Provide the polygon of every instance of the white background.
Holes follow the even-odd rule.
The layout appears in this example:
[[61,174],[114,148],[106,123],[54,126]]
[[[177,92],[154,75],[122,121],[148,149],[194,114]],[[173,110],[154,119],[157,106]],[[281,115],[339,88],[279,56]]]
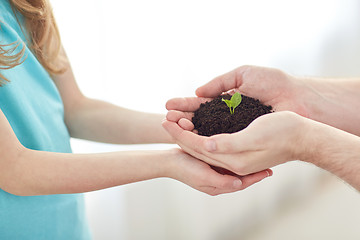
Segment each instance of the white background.
[[[226,0],[222,1],[206,0],[188,0],[178,1],[152,0],[117,1],[103,0],[52,0],[54,10],[63,40],[79,85],[87,96],[104,100],[129,108],[144,111],[166,113],[164,105],[169,98],[181,96],[193,96],[196,88],[217,76],[243,64],[252,64],[279,68],[291,74],[309,76],[360,76],[360,3],[355,0],[272,0]],[[274,168],[274,176],[245,191],[217,197],[209,197],[182,184],[168,179],[159,179],[86,194],[89,219],[95,239],[145,239],[149,240],[182,239],[192,240],[237,239],[360,239],[358,224],[360,218],[359,195],[345,184],[326,173],[312,166],[296,162]],[[73,139],[73,152],[98,152],[133,149],[161,149],[175,146],[160,145],[120,146],[92,143]]]

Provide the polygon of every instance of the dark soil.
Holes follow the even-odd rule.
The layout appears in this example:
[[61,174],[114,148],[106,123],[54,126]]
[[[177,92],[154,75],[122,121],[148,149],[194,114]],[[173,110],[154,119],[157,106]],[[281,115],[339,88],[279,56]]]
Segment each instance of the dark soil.
[[[272,112],[272,107],[262,104],[259,100],[242,95],[242,102],[235,109],[234,114],[230,114],[229,107],[222,100],[222,98],[226,99],[230,99],[232,95],[226,94],[218,97],[209,102],[204,103],[200,105],[199,109],[195,111],[192,120],[195,130],[197,130],[199,135],[208,136],[224,133],[233,133],[244,129],[254,120],[258,117]],[[210,166],[216,171],[222,174],[237,176],[236,174],[226,169],[220,168],[222,167]]]
[[198,110],[195,111],[192,120],[194,127],[198,132],[199,135],[206,136],[211,136],[216,134],[225,133],[232,133],[237,132],[245,128],[254,120],[258,117],[265,114],[272,112],[272,107],[262,104],[259,100],[249,97],[242,95],[242,100],[240,104],[235,109],[234,114],[230,114],[230,110],[226,103],[222,101],[222,98],[226,99],[230,99],[232,95],[226,94],[217,97],[211,101],[201,104]]

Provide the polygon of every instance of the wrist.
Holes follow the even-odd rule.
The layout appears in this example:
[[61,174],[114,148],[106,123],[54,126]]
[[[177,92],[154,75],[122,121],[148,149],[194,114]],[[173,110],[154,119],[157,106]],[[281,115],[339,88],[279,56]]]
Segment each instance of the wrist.
[[[307,162],[311,162],[311,160],[316,153],[315,151],[314,144],[317,141],[313,141],[314,127],[311,123],[316,122],[304,117],[299,115],[292,112],[287,112],[285,111],[281,114],[287,114],[284,120],[283,125],[285,125],[287,120],[289,121],[290,125],[285,133],[286,133],[286,136],[279,139],[284,139],[284,141],[279,141],[280,146],[285,147],[287,153],[287,160],[299,160]],[[291,131],[291,134],[288,132]]]
[[[334,164],[333,161],[340,161],[340,159],[335,159],[338,154],[342,154],[347,147],[353,144],[352,140],[357,137],[353,135],[341,130],[319,122],[307,119],[304,119],[305,126],[302,132],[302,146],[299,151],[301,151],[300,158],[300,160],[314,164],[324,169],[329,170],[330,165]],[[356,141],[360,143],[358,139]]]
[[315,120],[320,119],[327,111],[328,104],[327,99],[334,99],[334,90],[330,84],[325,79],[313,78],[306,78],[302,77],[297,79],[301,82],[302,86],[301,96],[299,96],[299,99],[302,99],[304,105],[307,110],[308,118]]
[[302,101],[300,104],[304,107],[306,114],[303,116],[326,124],[348,132],[360,136],[360,129],[357,124],[360,120],[360,115],[357,110],[360,106],[360,96],[358,93],[360,89],[360,79],[341,79],[319,78],[297,78],[298,82],[302,85],[300,93],[297,97],[297,101]]
[[297,150],[297,159],[317,165],[320,160],[324,158],[324,144],[326,141],[326,132],[322,128],[323,124],[304,118],[303,121],[303,126],[300,131],[301,137],[301,142],[300,146],[294,146]]
[[153,175],[154,178],[170,177],[172,173],[171,172],[171,163],[172,155],[170,150],[153,150],[155,151],[151,151],[151,153],[155,160],[154,162],[153,169],[154,170]]
[[[130,172],[131,170],[136,171],[136,174],[143,180],[145,180],[157,178],[168,177],[171,166],[170,167],[171,152],[168,150],[147,150],[149,151],[143,150],[145,151],[139,151],[121,152],[127,155],[123,157],[129,162],[126,164]],[[129,172],[129,176],[131,175]]]
[[354,135],[330,126],[316,122],[315,121],[310,131],[311,131],[311,141],[308,141],[308,147],[309,151],[307,155],[306,161],[311,163],[323,169],[328,171],[349,183],[351,185],[360,191],[360,179],[357,174],[360,170],[360,138]]
[[162,169],[161,176],[178,180],[180,180],[180,170],[179,165],[181,162],[179,158],[183,156],[181,155],[184,154],[180,149],[174,148],[175,149],[164,150],[164,158],[162,162]]

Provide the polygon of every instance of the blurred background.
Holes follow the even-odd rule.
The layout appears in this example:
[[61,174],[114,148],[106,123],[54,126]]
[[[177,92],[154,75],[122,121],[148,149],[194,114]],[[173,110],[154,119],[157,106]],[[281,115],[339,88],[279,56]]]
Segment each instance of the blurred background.
[[[226,0],[222,1],[206,0],[189,0],[175,1],[161,0],[103,1],[87,0],[51,0],[64,44],[70,59],[79,85],[86,96],[102,99],[132,109],[166,114],[164,105],[167,100],[174,97],[193,96],[196,88],[217,76],[245,64],[259,65],[278,68],[294,75],[343,77],[360,76],[360,2],[356,0],[271,0]],[[94,239],[157,240],[227,240],[240,239],[245,240],[272,239],[360,239],[360,195],[345,183],[330,174],[311,165],[300,162],[292,162],[273,168],[274,176],[263,181],[244,191],[215,197],[208,196],[172,179],[158,179],[87,193],[86,198],[89,219]],[[119,145],[101,144],[72,139],[73,152],[99,152],[131,150],[172,148],[176,145]]]

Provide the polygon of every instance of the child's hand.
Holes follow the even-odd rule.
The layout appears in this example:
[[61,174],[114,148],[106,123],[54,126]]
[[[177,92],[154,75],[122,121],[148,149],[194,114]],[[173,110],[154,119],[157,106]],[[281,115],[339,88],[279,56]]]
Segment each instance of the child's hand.
[[229,193],[242,190],[262,180],[267,177],[272,175],[272,171],[269,169],[256,173],[245,176],[237,176],[223,175],[217,172],[204,162],[193,157],[179,149],[173,149],[171,154],[174,154],[174,158],[170,158],[166,176],[180,181],[200,191],[213,196],[225,193]]

